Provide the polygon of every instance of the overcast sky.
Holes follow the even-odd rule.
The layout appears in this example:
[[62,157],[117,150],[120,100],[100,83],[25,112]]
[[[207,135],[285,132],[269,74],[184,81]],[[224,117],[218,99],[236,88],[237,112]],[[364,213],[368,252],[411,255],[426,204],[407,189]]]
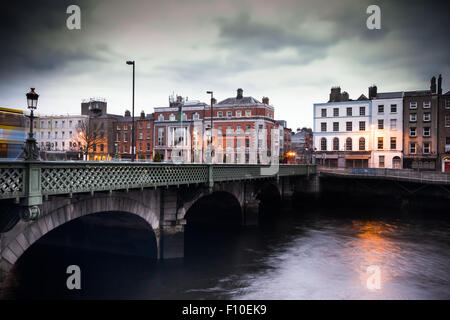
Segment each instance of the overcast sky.
[[[212,90],[219,101],[236,94],[236,88],[243,87],[245,96],[252,96],[258,100],[267,95],[275,108],[275,118],[287,120],[289,127],[312,126],[312,103],[327,102],[331,86],[339,85],[355,100],[372,84],[376,84],[380,91],[396,91],[428,88],[430,76],[442,74],[445,93],[448,89],[450,81],[450,56],[449,52],[450,6],[449,1],[399,1],[351,0],[322,1],[288,0],[254,1],[169,0],[153,1],[149,0],[35,1],[1,1],[0,37],[2,45],[0,52],[0,106],[25,109],[25,93],[33,86],[40,95],[39,114],[79,114],[81,99],[101,96],[108,100],[108,113],[123,114],[125,109],[131,109],[131,67],[124,63],[130,59],[136,61],[136,114],[143,110],[150,114],[154,107],[168,106],[168,96],[173,93],[210,103],[206,90]],[[72,3],[81,7],[81,30],[68,30],[66,26],[66,9]],[[381,9],[381,30],[367,30],[367,6],[377,4]]]

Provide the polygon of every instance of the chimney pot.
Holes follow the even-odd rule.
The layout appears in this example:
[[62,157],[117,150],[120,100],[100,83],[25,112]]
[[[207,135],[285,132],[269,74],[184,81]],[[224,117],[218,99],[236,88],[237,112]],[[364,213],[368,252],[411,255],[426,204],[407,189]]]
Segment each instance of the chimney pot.
[[243,90],[244,89],[240,88],[238,89],[237,90],[237,99],[242,99],[243,97]]

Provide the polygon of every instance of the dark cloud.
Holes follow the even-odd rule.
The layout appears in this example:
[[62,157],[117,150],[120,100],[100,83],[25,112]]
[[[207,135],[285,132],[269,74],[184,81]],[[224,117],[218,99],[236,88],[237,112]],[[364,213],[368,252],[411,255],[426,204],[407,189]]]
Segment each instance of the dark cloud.
[[[49,0],[39,1],[17,0],[19,1],[3,1],[0,6],[1,17],[0,22],[0,38],[3,44],[0,54],[0,76],[7,75],[11,78],[22,73],[43,72],[58,70],[71,62],[80,61],[104,61],[104,54],[111,50],[106,45],[98,43],[91,44],[86,38],[88,32],[92,7],[93,3],[86,0],[54,1]],[[67,29],[66,24],[67,15],[66,10],[71,3],[81,6],[82,30],[71,31]]]

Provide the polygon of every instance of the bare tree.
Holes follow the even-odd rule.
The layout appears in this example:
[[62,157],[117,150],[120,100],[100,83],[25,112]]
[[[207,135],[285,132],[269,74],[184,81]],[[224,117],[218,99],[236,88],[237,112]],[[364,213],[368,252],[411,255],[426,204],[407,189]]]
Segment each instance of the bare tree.
[[76,127],[78,134],[75,140],[80,146],[84,156],[84,160],[87,160],[89,153],[95,152],[95,151],[99,144],[105,143],[106,139],[99,134],[98,133],[96,124],[93,121],[85,120],[78,123]]

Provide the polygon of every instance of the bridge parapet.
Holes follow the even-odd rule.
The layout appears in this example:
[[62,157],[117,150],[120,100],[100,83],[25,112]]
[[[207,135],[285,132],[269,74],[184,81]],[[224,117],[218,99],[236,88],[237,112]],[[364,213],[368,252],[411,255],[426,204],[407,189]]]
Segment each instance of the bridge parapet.
[[[31,163],[15,161],[16,162],[0,162],[0,199],[25,198],[29,196],[27,182],[39,189],[40,195],[45,196],[53,195],[144,188],[152,188],[167,186],[205,183],[211,185],[215,182],[269,178],[276,176],[307,175],[317,172],[314,165],[280,165],[278,172],[274,175],[266,175],[261,170],[264,166],[256,165],[221,164],[217,165],[195,164],[127,163],[73,162],[35,162]],[[27,179],[30,165],[37,170],[36,174]],[[27,181],[31,179],[40,181]]]

